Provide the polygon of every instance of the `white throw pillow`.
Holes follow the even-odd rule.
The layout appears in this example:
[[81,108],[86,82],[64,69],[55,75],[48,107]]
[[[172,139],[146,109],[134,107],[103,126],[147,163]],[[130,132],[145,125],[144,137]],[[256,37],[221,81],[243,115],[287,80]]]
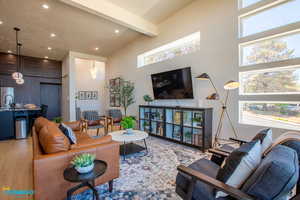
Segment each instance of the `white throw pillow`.
[[268,128],[269,129],[264,129],[259,132],[252,140],[252,141],[259,140],[261,141],[262,147],[262,151],[263,153],[272,145],[273,141],[272,133],[272,129]]
[[[219,170],[217,175],[217,179],[231,186],[239,189],[246,180],[254,171],[259,165],[261,161],[262,153],[262,147],[261,142],[257,140],[245,144],[240,147],[232,152],[226,160],[225,165]],[[221,191],[217,191],[216,198],[222,197],[226,197],[228,195]]]

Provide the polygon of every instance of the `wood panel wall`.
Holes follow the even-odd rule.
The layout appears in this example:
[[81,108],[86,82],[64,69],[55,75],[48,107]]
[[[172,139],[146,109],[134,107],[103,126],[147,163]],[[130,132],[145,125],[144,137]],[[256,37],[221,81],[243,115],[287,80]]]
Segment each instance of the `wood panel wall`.
[[15,99],[16,103],[21,103],[25,104],[29,103],[33,103],[40,106],[40,83],[61,84],[62,80],[61,78],[62,68],[62,62],[54,60],[48,60],[39,58],[24,56],[21,57],[21,72],[23,73],[25,82],[23,85],[17,85],[13,79],[12,80],[11,74],[16,71],[17,67],[16,62],[17,58],[14,54],[0,53],[0,87],[15,87]]

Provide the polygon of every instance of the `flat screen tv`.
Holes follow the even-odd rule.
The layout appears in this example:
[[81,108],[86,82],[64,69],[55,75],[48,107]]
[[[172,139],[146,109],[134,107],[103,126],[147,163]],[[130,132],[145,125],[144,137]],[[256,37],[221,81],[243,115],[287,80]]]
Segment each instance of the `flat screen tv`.
[[189,66],[188,68],[184,68],[165,72],[155,74],[151,74],[154,97],[156,99],[193,99],[193,89],[191,72],[191,68]]

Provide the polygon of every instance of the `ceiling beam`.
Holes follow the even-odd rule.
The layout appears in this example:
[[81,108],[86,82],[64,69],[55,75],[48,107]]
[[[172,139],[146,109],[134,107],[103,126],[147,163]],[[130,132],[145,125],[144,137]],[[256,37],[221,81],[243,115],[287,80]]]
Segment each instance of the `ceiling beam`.
[[104,18],[129,28],[146,35],[153,37],[158,35],[158,27],[154,24],[135,14],[130,12],[127,10],[109,2],[106,0],[59,0],[61,1],[72,6],[79,8],[88,12]]

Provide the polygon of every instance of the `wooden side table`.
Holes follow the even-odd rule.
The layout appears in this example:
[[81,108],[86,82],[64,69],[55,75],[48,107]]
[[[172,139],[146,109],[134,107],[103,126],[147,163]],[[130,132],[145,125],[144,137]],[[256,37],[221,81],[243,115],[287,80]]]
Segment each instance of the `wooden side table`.
[[63,175],[64,175],[64,179],[70,182],[77,182],[81,184],[69,189],[67,192],[67,200],[71,200],[71,197],[74,192],[80,188],[85,187],[89,187],[93,192],[93,200],[96,195],[96,200],[99,200],[99,196],[97,191],[95,188],[95,179],[103,175],[105,172],[107,168],[107,163],[103,161],[99,160],[95,160],[94,163],[94,168],[91,172],[83,174],[78,173],[74,167],[72,167],[65,169]]

